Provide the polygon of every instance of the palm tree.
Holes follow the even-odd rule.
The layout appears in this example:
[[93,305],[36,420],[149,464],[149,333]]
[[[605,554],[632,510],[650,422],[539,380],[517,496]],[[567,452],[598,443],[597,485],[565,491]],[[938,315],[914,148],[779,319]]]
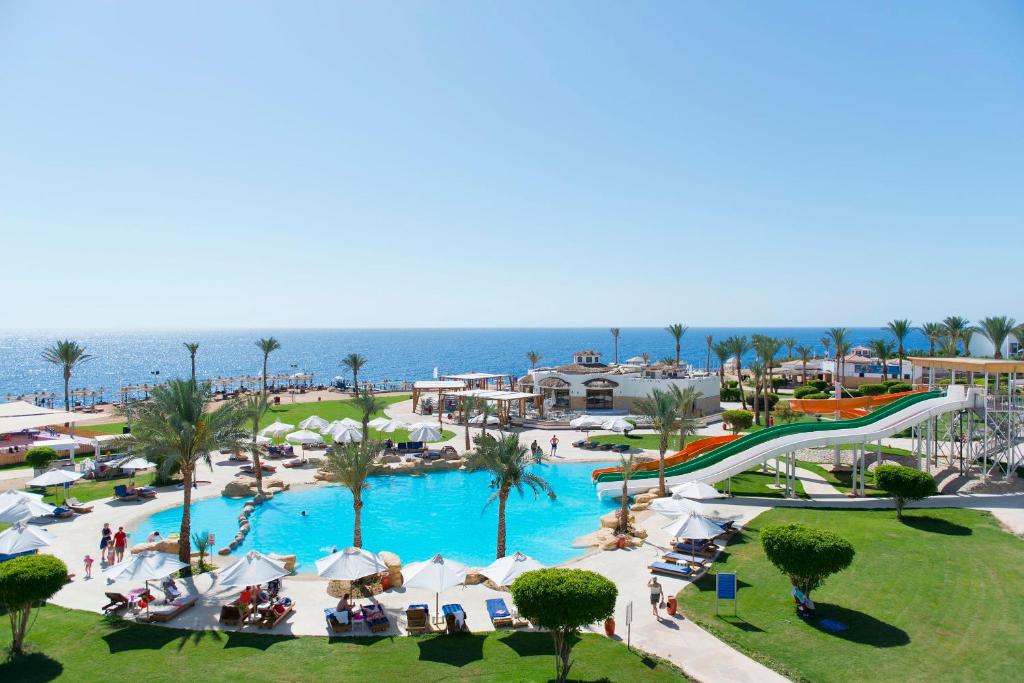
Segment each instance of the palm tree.
[[261,422],[269,408],[266,395],[259,393],[249,393],[239,406],[244,419],[250,428],[251,440],[247,445],[253,457],[253,468],[255,477],[257,492],[263,494],[262,480],[261,457],[266,450],[264,445],[258,442],[258,433]]
[[484,401],[474,396],[464,396],[462,400],[463,417],[465,429],[465,451],[469,452],[471,448],[470,420],[474,412],[479,409],[479,404]]
[[797,344],[797,340],[793,337],[786,337],[781,340],[782,344],[786,347],[787,351],[787,356],[786,360],[793,360],[793,355],[794,349]]
[[994,316],[987,317],[980,321],[978,331],[995,347],[994,356],[997,360],[1003,358],[1002,352],[1002,348],[1008,337],[1016,332],[1017,325],[1015,319],[1005,316]]
[[686,444],[687,437],[696,434],[701,425],[700,421],[697,416],[695,407],[702,394],[693,385],[682,388],[675,384],[669,387],[677,405],[677,417],[679,437],[679,450],[683,449]]
[[610,328],[610,332],[613,337],[614,351],[614,364],[618,366],[619,360],[618,347],[618,343],[620,332],[620,328],[614,327]]
[[510,491],[515,490],[522,496],[526,487],[533,491],[536,499],[542,491],[553,501],[557,496],[547,480],[528,470],[531,459],[525,446],[520,445],[518,434],[508,434],[486,443],[482,441],[478,449],[468,458],[467,468],[474,471],[487,471],[492,477],[489,487],[495,491],[488,499],[488,503],[498,500],[498,521],[496,559],[504,557],[506,553],[506,506]]
[[809,361],[813,356],[813,349],[805,345],[799,345],[795,350],[799,357],[802,363],[802,383],[806,384],[807,380],[807,368]]
[[156,463],[164,474],[179,470],[183,481],[183,510],[178,542],[180,561],[190,562],[190,509],[195,472],[200,461],[210,464],[210,453],[223,449],[237,450],[245,446],[248,436],[244,427],[245,417],[237,401],[227,402],[211,412],[204,409],[213,396],[209,382],[195,383],[188,380],[173,379],[164,384],[154,387],[149,400],[138,407],[132,433],[133,439],[124,441],[137,453]]
[[739,388],[741,396],[741,404],[744,409],[746,408],[746,402],[742,378],[742,359],[751,349],[750,343],[746,336],[734,336],[727,338],[726,343],[731,353],[735,358],[735,362]]
[[351,353],[342,359],[342,364],[350,370],[351,370],[353,377],[353,392],[358,395],[359,392],[358,379],[358,373],[367,362],[367,359],[357,353]]
[[823,345],[825,356],[829,355],[831,344],[831,340],[827,336],[821,338],[820,341]]
[[903,365],[905,357],[905,341],[907,337],[913,329],[912,322],[908,319],[898,319],[888,322],[885,328],[893,337],[896,343],[896,352],[899,362],[899,371],[901,380],[903,375]]
[[[768,397],[772,382],[774,359],[783,346],[783,342],[775,338],[763,335],[755,335],[753,343],[756,352],[760,359],[762,374],[761,383],[764,387],[762,392],[765,416],[765,426],[769,424],[770,407]],[[757,412],[755,408],[755,421]]]
[[191,362],[191,379],[194,383],[196,380],[196,357],[199,347],[199,343],[195,342],[187,342],[183,344],[189,353]]
[[664,461],[670,438],[675,435],[678,424],[678,416],[676,400],[671,392],[665,392],[654,388],[651,393],[637,400],[634,404],[634,409],[637,413],[650,419],[653,428],[659,436],[659,495],[666,496]]
[[481,420],[481,444],[486,439],[487,431],[487,424],[490,416],[494,415],[494,406],[492,406],[490,402],[485,399],[480,399],[476,405],[477,416],[479,416]]
[[[835,359],[836,373],[835,378],[836,384],[842,385],[845,372],[845,358],[849,351],[850,347],[847,328],[835,327],[828,330],[828,337],[835,348]],[[835,398],[842,398],[838,390]]]
[[725,383],[725,367],[730,354],[730,349],[726,342],[718,342],[713,345],[712,349],[719,363],[720,384],[724,387]]
[[688,328],[688,327],[680,323],[672,324],[665,328],[668,333],[675,339],[675,355],[676,365],[680,365],[681,344],[681,340]]
[[705,336],[706,348],[706,366],[705,370],[707,374],[710,374],[710,366],[712,350],[713,342],[713,336],[709,334]]
[[640,355],[643,360],[643,362],[644,366],[645,366],[649,365],[650,359],[650,353],[646,351],[645,351],[640,354]]
[[43,351],[42,358],[47,362],[61,367],[63,372],[65,401],[65,411],[71,412],[70,397],[70,382],[72,371],[82,364],[93,358],[93,356],[85,352],[85,347],[72,340],[59,340],[51,347]]
[[881,362],[882,377],[883,381],[888,380],[888,361],[891,357],[894,351],[894,342],[886,339],[871,339],[867,345],[875,356],[879,358]]
[[930,323],[924,323],[921,328],[922,333],[925,335],[929,342],[929,356],[935,356],[936,345],[940,343],[945,333],[945,327],[940,323],[932,322]]
[[367,480],[373,469],[374,463],[383,450],[381,442],[365,439],[361,442],[344,444],[340,449],[337,445],[327,455],[325,461],[325,469],[332,474],[340,484],[351,491],[354,516],[353,537],[353,547],[362,547],[361,520],[361,512],[364,505],[362,495],[370,487]]
[[635,456],[631,453],[627,458],[624,454],[620,456],[622,475],[622,492],[619,511],[617,532],[622,535],[627,535],[629,532],[629,501],[628,484],[638,464],[635,460]]
[[754,381],[753,411],[754,415],[754,424],[760,425],[760,410],[762,402],[767,403],[767,396],[762,401],[761,387],[766,375],[764,363],[759,359],[754,361],[749,365],[749,369],[753,377]]
[[970,348],[974,335],[979,332],[979,328],[974,326],[970,326],[961,331],[961,340],[963,348],[963,356],[971,356]]
[[525,354],[530,363],[530,368],[532,369],[536,368],[537,364],[541,359],[542,357],[540,353],[535,351],[530,351]]
[[281,343],[272,336],[267,338],[261,338],[256,341],[256,346],[260,349],[263,354],[262,394],[267,395],[267,370],[269,355],[273,352],[281,348]]
[[965,330],[970,327],[970,323],[967,319],[960,316],[950,316],[945,318],[942,324],[945,329],[947,335],[950,339],[950,346],[952,347],[954,357],[957,353],[957,345],[962,339],[962,335]]
[[351,399],[352,405],[360,411],[361,415],[362,433],[364,441],[368,439],[369,433],[368,423],[375,413],[384,411],[387,407],[387,403],[368,390],[364,390]]

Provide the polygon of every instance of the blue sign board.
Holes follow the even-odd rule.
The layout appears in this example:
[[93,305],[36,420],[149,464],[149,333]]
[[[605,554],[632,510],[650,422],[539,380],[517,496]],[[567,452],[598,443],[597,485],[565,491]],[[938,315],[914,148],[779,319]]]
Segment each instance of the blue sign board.
[[737,610],[737,581],[736,574],[732,573],[720,573],[716,575],[716,614],[718,611],[718,604],[720,600],[734,600],[734,614]]

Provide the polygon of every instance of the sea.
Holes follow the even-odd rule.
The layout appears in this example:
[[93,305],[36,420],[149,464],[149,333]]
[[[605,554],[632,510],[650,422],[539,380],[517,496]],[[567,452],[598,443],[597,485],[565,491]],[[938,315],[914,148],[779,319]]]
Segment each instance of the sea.
[[[93,357],[73,372],[71,388],[103,389],[107,399],[115,397],[121,385],[151,383],[190,375],[190,360],[184,342],[198,342],[197,375],[201,378],[255,375],[262,371],[262,355],[255,343],[259,337],[275,336],[282,348],[270,356],[269,374],[315,373],[315,383],[331,384],[336,378],[352,379],[340,360],[349,353],[357,353],[368,359],[359,379],[386,386],[446,374],[476,371],[522,375],[529,367],[526,352],[535,351],[541,354],[540,366],[571,363],[573,351],[598,350],[607,363],[613,360],[613,339],[608,328],[420,328],[416,329],[118,330],[35,330],[0,332],[0,398],[43,392],[64,393],[61,369],[44,361],[41,353],[58,339],[74,339]],[[681,355],[687,363],[704,368],[707,334],[717,341],[732,335],[766,334],[782,338],[792,337],[822,354],[826,328],[798,327],[689,328],[683,337]],[[674,340],[664,328],[620,328],[619,361],[648,352],[652,361],[675,356]],[[887,336],[881,328],[848,328],[848,335],[854,345]],[[927,340],[916,330],[907,341],[906,348],[926,348]]]

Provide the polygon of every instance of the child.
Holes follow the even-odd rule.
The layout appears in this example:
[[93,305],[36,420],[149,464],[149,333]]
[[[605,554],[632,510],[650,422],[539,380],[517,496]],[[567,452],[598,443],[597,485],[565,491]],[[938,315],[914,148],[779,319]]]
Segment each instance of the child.
[[87,553],[84,558],[85,577],[88,579],[91,579],[91,569],[94,561],[92,557]]

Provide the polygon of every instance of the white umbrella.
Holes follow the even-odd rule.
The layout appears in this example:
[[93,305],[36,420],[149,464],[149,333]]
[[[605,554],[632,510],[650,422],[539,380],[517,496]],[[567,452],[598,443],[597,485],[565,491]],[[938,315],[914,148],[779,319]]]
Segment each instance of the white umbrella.
[[512,555],[508,555],[493,562],[487,567],[478,571],[499,586],[508,586],[520,575],[526,572],[545,568],[542,564],[530,557],[517,551]]
[[26,500],[22,500],[6,507],[0,510],[0,523],[15,523],[25,521],[37,517],[51,515],[56,508],[47,504],[38,501]]
[[18,523],[0,534],[0,554],[13,555],[29,551],[50,545],[54,539],[49,532],[42,528],[35,526],[29,526],[23,523]]
[[27,485],[40,487],[59,486],[76,481],[81,478],[83,474],[60,469],[53,469],[28,481]]
[[360,548],[349,547],[316,561],[317,574],[325,578],[350,581],[387,571],[387,567],[377,554]]
[[634,425],[630,422],[620,417],[612,418],[605,421],[601,424],[602,428],[609,431],[620,432],[630,431],[630,430],[634,429]]
[[310,444],[322,442],[323,437],[315,432],[303,429],[289,434],[285,438],[289,441],[302,444]]
[[593,416],[583,415],[573,419],[569,423],[572,428],[578,429],[593,428],[600,427],[604,419]]
[[347,417],[337,421],[337,425],[361,429],[362,427],[362,423],[351,418]]
[[391,433],[399,429],[407,429],[410,425],[403,421],[395,419],[388,419],[382,424],[373,428],[382,432]]
[[437,616],[439,601],[439,593],[458,585],[463,584],[469,567],[456,561],[444,559],[440,553],[429,560],[412,563],[403,568],[404,586],[435,591],[435,620]]
[[410,431],[409,439],[412,441],[427,442],[439,440],[442,436],[441,433],[435,426],[423,423],[421,423]]
[[710,539],[724,533],[724,528],[702,515],[692,513],[675,520],[663,528],[672,538],[697,539]]
[[380,430],[382,426],[386,425],[393,420],[386,417],[379,417],[373,419],[368,422],[368,426],[376,430]]
[[659,498],[654,500],[650,505],[650,509],[664,515],[674,517],[695,514],[703,515],[705,512],[705,508],[702,504],[674,493],[671,498]]
[[321,430],[329,425],[328,421],[316,415],[313,415],[301,421],[298,426],[305,430]]
[[156,464],[149,461],[143,458],[134,458],[119,466],[121,469],[128,470],[138,470],[156,467]]
[[10,506],[22,500],[42,501],[44,495],[13,489],[8,489],[0,494],[0,509]]
[[256,439],[256,443],[260,445],[266,445],[272,443],[272,439],[265,436],[261,436],[257,435]]
[[244,586],[262,584],[285,576],[290,573],[280,564],[256,551],[249,551],[246,555],[226,569],[219,573],[218,581],[222,584],[228,586]]
[[335,443],[357,443],[362,441],[363,437],[361,429],[339,425],[330,433]]
[[[484,421],[484,416],[482,413],[475,416],[469,420],[469,423],[475,425],[481,425]],[[496,416],[492,415],[488,415],[486,419],[486,424],[491,425],[495,425],[500,423],[500,421]]]
[[[145,551],[134,555],[129,559],[111,566],[104,572],[110,581],[144,581],[148,593],[148,581],[162,579],[179,570],[188,566],[186,563],[182,562],[173,554],[155,551]],[[147,601],[147,615],[149,610],[149,605]]]
[[278,420],[259,431],[260,435],[276,438],[284,435],[294,429],[294,425],[283,423]]
[[694,481],[674,486],[671,489],[674,495],[677,494],[682,497],[699,500],[725,497],[725,494],[718,491],[713,487],[703,482]]

